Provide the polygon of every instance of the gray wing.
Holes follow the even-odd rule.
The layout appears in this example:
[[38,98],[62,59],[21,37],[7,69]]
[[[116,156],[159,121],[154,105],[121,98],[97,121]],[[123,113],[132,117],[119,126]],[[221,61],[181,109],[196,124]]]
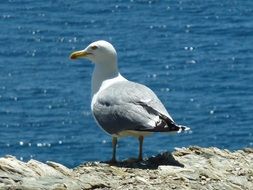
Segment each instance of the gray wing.
[[96,101],[93,107],[93,114],[97,121],[104,130],[111,134],[116,134],[122,131],[128,130],[143,131],[157,131],[161,132],[166,131],[176,131],[178,128],[166,110],[164,106],[152,90],[145,86],[140,84],[128,81],[124,81],[113,84],[99,93]]

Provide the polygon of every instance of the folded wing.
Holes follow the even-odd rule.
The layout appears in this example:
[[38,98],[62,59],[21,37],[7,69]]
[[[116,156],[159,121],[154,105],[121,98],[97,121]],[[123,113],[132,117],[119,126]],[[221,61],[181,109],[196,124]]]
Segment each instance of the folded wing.
[[96,101],[93,107],[93,114],[98,123],[104,130],[110,134],[118,134],[123,131],[130,130],[136,131],[159,132],[169,132],[187,130],[187,128],[176,124],[171,117],[164,106],[152,90],[145,86],[140,84],[128,81],[124,81],[113,84],[99,93]]

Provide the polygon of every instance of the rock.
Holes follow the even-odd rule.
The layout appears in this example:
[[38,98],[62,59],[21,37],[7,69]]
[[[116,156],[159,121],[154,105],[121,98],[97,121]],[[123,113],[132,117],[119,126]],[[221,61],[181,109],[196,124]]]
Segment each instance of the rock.
[[58,163],[53,162],[51,161],[47,161],[47,165],[51,166],[52,167],[56,170],[64,175],[69,176],[71,176],[73,170],[69,169],[66,167]]
[[177,148],[173,153],[165,152],[160,154],[146,159],[142,162],[131,162],[128,160],[120,162],[115,165],[110,165],[106,163],[98,162],[91,162],[84,164],[72,169],[67,168],[61,164],[49,161],[44,163],[34,160],[23,162],[18,160],[12,156],[8,156],[0,158],[0,189],[29,189],[70,190],[89,189],[181,189],[252,189],[253,185],[253,148],[247,148],[233,152],[226,150],[222,150],[214,147],[208,148],[203,148],[195,146],[187,148]]

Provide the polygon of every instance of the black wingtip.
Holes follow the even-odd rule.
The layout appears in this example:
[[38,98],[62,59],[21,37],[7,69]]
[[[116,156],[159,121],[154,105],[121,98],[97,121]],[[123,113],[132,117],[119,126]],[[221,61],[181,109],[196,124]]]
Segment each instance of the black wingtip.
[[189,131],[191,129],[189,127],[181,125],[178,125],[179,129],[177,132],[180,133],[185,131]]

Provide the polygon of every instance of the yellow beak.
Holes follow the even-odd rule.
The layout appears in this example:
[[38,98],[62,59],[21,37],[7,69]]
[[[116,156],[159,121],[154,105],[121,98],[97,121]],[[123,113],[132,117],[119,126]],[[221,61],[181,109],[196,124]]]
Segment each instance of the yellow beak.
[[75,59],[83,57],[87,57],[85,56],[92,54],[83,50],[80,51],[76,51],[74,52],[70,55],[70,59]]

